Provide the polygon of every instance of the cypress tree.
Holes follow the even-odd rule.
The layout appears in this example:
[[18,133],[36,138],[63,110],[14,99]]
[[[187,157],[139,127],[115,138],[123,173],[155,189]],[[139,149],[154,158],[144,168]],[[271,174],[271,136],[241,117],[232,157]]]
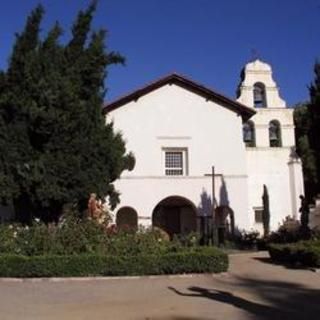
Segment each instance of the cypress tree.
[[265,237],[269,235],[270,229],[270,210],[269,199],[269,195],[268,190],[266,185],[263,185],[263,193],[262,197],[263,207],[262,217],[263,223],[264,235]]
[[69,42],[64,45],[59,41],[62,30],[57,22],[43,40],[38,37],[43,11],[42,7],[37,7],[28,18],[25,29],[17,38],[7,72],[0,77],[0,91],[4,81],[5,89],[0,100],[0,110],[9,110],[7,118],[2,116],[0,139],[3,132],[10,132],[4,141],[10,150],[9,155],[1,158],[0,169],[0,184],[12,184],[5,194],[1,194],[2,198],[13,203],[19,220],[28,223],[33,216],[37,216],[46,221],[57,220],[65,204],[76,204],[81,211],[86,204],[89,194],[94,192],[102,199],[108,198],[112,208],[119,202],[119,196],[113,184],[123,170],[133,168],[133,155],[126,153],[125,144],[120,135],[114,132],[112,123],[106,125],[102,110],[103,101],[106,91],[104,84],[108,65],[124,63],[124,58],[117,53],[109,52],[105,46],[106,31],[100,30],[91,32],[91,26],[96,4],[92,3],[86,11],[80,11],[72,28],[72,36]]
[[297,153],[302,161],[304,180],[305,191],[307,200],[310,202],[316,193],[317,176],[317,172],[316,161],[314,151],[311,147],[309,137],[311,126],[311,115],[307,103],[301,103],[296,105],[294,109],[294,119],[295,129],[296,149]]
[[[29,87],[32,82],[32,65],[35,58],[35,52],[39,43],[39,36],[40,24],[43,13],[43,8],[39,6],[29,15],[24,31],[20,34],[16,34],[16,40],[10,60],[8,69],[2,77],[2,90],[0,98],[1,128],[0,127],[2,137],[0,174],[2,178],[0,182],[1,196],[2,202],[6,204],[12,202],[16,204],[17,211],[22,212],[31,205],[31,201],[27,195],[30,190],[29,178],[33,158],[32,149],[28,137],[28,112],[33,103],[32,96],[32,92]],[[21,220],[26,220],[24,216]]]
[[320,179],[320,138],[319,140],[320,134],[320,63],[316,61],[314,68],[314,72],[315,76],[314,81],[311,85],[309,89],[310,97],[310,102],[308,106],[308,112],[309,110],[311,124],[308,136],[310,143],[310,145],[314,152],[316,162],[317,172],[317,182],[315,194],[320,193],[320,183],[319,185]]

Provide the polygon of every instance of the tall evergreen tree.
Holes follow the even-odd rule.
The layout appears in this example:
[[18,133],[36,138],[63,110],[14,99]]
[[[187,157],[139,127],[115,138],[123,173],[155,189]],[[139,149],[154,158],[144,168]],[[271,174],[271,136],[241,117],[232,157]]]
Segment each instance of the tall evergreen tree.
[[310,103],[308,107],[308,112],[309,110],[311,124],[308,136],[309,137],[310,145],[314,151],[316,162],[317,172],[317,176],[316,193],[320,193],[320,138],[319,140],[320,134],[320,63],[316,61],[314,68],[314,74],[315,76],[314,81],[311,85],[309,89],[310,95]]
[[296,142],[296,150],[298,154],[302,161],[304,180],[306,198],[309,203],[311,201],[316,192],[317,179],[317,169],[315,155],[314,151],[310,145],[309,136],[311,125],[311,118],[307,103],[300,103],[295,106],[294,111],[295,134]]
[[[123,63],[125,59],[117,53],[109,52],[105,46],[106,32],[102,30],[91,32],[91,25],[96,6],[94,2],[86,11],[80,11],[72,29],[72,37],[66,45],[62,44],[58,41],[62,31],[57,22],[42,41],[39,36],[39,31],[44,9],[39,5],[28,18],[25,29],[17,38],[7,71],[0,76],[0,131],[0,146],[7,150],[6,155],[0,158],[0,191],[3,184],[6,192],[1,194],[2,199],[13,202],[19,221],[28,222],[35,215],[46,221],[56,220],[65,204],[76,203],[82,210],[90,193],[94,192],[102,199],[107,197],[112,208],[119,200],[113,183],[125,169],[131,169],[134,164],[133,156],[126,153],[125,144],[120,135],[114,133],[112,122],[106,125],[102,110],[105,91],[104,83],[108,66],[112,64]],[[1,137],[7,132],[6,138]]]
[[262,198],[263,206],[262,219],[263,223],[264,235],[265,237],[269,235],[270,229],[270,210],[269,199],[269,195],[268,190],[266,185],[263,185],[263,193]]

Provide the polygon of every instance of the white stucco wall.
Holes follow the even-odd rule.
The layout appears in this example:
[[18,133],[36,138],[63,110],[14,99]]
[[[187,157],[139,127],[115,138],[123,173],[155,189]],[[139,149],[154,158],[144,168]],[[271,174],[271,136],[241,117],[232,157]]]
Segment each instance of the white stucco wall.
[[[249,224],[248,215],[248,202],[246,153],[242,138],[242,119],[238,114],[216,103],[206,99],[177,85],[173,84],[164,86],[138,99],[110,112],[107,116],[108,121],[113,121],[116,129],[122,132],[123,136],[127,143],[127,149],[134,153],[136,160],[136,168],[131,172],[124,172],[122,177],[115,185],[121,193],[121,203],[116,210],[123,206],[130,206],[136,209],[140,218],[139,223],[150,224],[152,212],[155,207],[160,201],[169,196],[182,196],[190,200],[197,208],[201,205],[200,201],[202,192],[206,192],[211,200],[211,178],[204,175],[211,173],[211,168],[214,164],[217,174],[223,174],[227,191],[229,204],[235,213],[236,225],[240,228],[248,228]],[[164,157],[163,148],[185,148],[187,152],[187,177],[166,177],[164,170]],[[219,197],[221,178],[216,177],[216,198],[218,206],[220,202]]]
[[[152,213],[158,203],[165,198],[172,196],[179,196],[188,199],[198,211],[198,215],[211,215],[212,195],[211,197],[212,184],[211,177],[171,177],[134,177],[124,177],[117,182],[116,186],[121,193],[121,202],[119,206],[115,211],[114,214],[123,206],[129,206],[133,208],[137,211],[139,219],[139,224],[146,226],[150,226],[152,219]],[[215,183],[216,195],[215,206],[228,205],[233,209],[235,217],[235,225],[240,229],[249,229],[251,226],[248,214],[247,189],[247,182],[245,177],[239,176],[224,176],[227,193],[227,199],[222,188],[221,178],[217,177]]]
[[[148,94],[113,111],[108,115],[109,119],[114,121],[115,128],[122,132],[128,149],[133,151],[137,161],[135,169],[132,173],[126,173],[126,175],[143,176],[161,176],[165,173],[162,161],[162,149],[168,147],[188,148],[189,176],[202,175],[210,172],[212,164],[216,166],[217,172],[224,172],[228,174],[244,174],[246,166],[244,154],[245,150],[242,141],[242,118],[235,113],[219,105],[185,89],[173,84],[165,86]],[[233,161],[232,154],[240,155],[238,161]]]
[[[247,148],[247,158],[249,177],[249,214],[252,226],[256,229],[262,231],[262,224],[256,224],[254,220],[254,208],[262,206],[263,183],[267,186],[269,195],[271,222],[270,220],[271,229],[277,229],[280,223],[284,220],[286,216],[298,216],[299,202],[299,195],[304,193],[302,181],[296,180],[290,174],[291,166],[289,157],[290,153],[290,148]],[[298,181],[295,192],[291,189],[294,181]],[[301,167],[299,163],[298,173],[301,173]]]

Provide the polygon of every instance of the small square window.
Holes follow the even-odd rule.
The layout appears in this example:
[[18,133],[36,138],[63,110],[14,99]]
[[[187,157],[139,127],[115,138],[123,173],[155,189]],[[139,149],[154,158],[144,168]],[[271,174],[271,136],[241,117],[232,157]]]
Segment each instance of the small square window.
[[165,151],[164,149],[165,155],[165,160],[164,158],[165,164],[164,162],[165,168],[165,175],[170,176],[178,176],[185,175],[186,173],[186,150],[172,149],[166,149]]
[[255,219],[255,223],[263,223],[263,208],[256,208],[254,209]]

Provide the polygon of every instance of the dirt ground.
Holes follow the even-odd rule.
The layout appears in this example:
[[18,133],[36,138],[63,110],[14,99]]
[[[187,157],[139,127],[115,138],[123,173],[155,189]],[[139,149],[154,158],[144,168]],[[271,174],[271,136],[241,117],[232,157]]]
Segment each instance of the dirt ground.
[[251,253],[230,255],[230,269],[228,273],[219,275],[169,276],[149,277],[122,279],[80,279],[74,280],[48,279],[26,280],[0,279],[0,320],[49,320],[53,319],[68,320],[98,320],[139,319],[158,320],[162,319],[177,320],[240,319],[291,319],[320,319],[320,273],[313,272],[308,270],[290,269],[272,264],[269,259],[267,253]]

